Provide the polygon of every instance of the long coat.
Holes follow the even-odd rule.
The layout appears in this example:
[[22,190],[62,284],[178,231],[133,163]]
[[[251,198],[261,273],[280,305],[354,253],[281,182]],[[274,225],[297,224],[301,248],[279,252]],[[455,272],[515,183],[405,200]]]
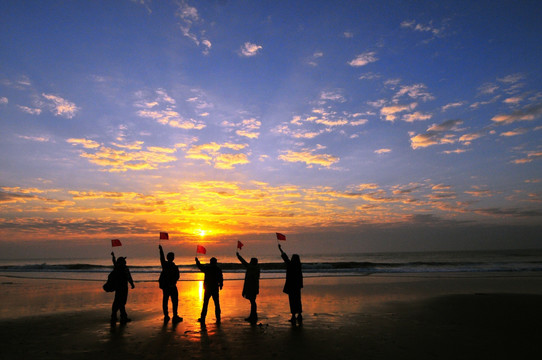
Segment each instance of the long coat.
[[288,294],[298,292],[303,286],[303,278],[301,264],[300,262],[295,262],[291,261],[285,253],[282,253],[281,256],[285,263],[287,267],[286,272],[286,281],[283,290],[283,292]]
[[255,299],[259,292],[260,268],[258,264],[254,264],[246,262],[241,256],[242,255],[237,255],[239,259],[246,269],[245,279],[243,288],[242,292],[242,296],[247,299]]

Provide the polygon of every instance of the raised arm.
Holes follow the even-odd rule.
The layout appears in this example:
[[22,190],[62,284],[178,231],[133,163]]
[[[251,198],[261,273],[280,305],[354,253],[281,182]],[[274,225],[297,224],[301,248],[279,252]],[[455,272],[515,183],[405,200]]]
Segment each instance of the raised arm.
[[204,271],[204,269],[199,260],[196,256],[195,259],[196,264],[200,271]]
[[112,260],[113,265],[116,266],[116,259],[114,253],[115,252],[111,252]]
[[162,267],[163,267],[166,262],[163,250],[161,245],[159,245],[160,259],[160,260]]
[[248,262],[246,262],[246,260],[238,253],[240,252],[236,252],[237,257],[240,261],[245,267],[248,266]]
[[281,256],[284,262],[288,264],[290,261],[290,260],[287,255],[282,249],[280,244],[279,243],[278,247],[281,253]]

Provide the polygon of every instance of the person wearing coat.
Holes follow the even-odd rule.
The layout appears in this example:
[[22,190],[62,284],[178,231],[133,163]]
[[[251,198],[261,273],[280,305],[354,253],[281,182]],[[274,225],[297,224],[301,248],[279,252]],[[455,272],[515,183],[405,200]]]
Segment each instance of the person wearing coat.
[[125,307],[127,302],[128,292],[128,282],[133,290],[135,286],[129,270],[126,264],[126,258],[124,257],[115,258],[114,252],[111,252],[114,267],[113,274],[115,286],[115,295],[112,307],[111,323],[115,323],[117,320],[117,312],[120,311],[120,323],[122,324],[132,321],[128,318]]
[[250,301],[251,307],[251,311],[249,317],[244,320],[252,323],[256,323],[258,319],[257,313],[257,309],[256,298],[259,293],[259,289],[260,269],[257,258],[251,258],[250,263],[249,263],[237,252],[236,254],[240,262],[243,264],[246,269],[244,284],[242,292],[242,296]]
[[160,260],[162,269],[159,279],[159,287],[162,289],[163,295],[162,307],[164,316],[164,323],[170,320],[168,312],[168,304],[169,298],[171,298],[173,318],[173,322],[176,323],[180,322],[184,319],[178,316],[178,295],[177,282],[180,276],[179,270],[174,261],[175,256],[173,252],[169,252],[167,255],[167,261],[164,254],[162,246],[159,245]]
[[302,322],[302,313],[301,290],[303,287],[303,281],[302,268],[299,255],[297,254],[293,254],[290,260],[288,256],[282,249],[280,243],[278,247],[281,253],[281,256],[286,265],[286,281],[283,290],[284,293],[288,294],[289,298],[290,311],[292,316],[289,321],[295,324],[297,320],[300,325]]

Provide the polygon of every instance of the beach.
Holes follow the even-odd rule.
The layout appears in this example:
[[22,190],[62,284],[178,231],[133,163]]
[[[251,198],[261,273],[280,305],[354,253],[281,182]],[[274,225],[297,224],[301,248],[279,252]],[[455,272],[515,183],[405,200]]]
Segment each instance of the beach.
[[525,358],[538,352],[538,343],[542,337],[542,273],[493,273],[404,274],[307,278],[302,292],[304,319],[302,326],[292,326],[289,322],[288,296],[282,293],[283,279],[262,280],[258,304],[259,322],[254,326],[244,321],[250,310],[249,302],[241,297],[243,281],[226,281],[220,295],[222,310],[222,323],[215,324],[214,305],[210,303],[206,326],[202,327],[197,321],[201,307],[203,291],[200,281],[179,281],[179,315],[185,319],[179,324],[164,323],[161,308],[161,292],[156,282],[139,282],[129,295],[127,309],[131,322],[125,325],[109,323],[110,310],[113,294],[103,292],[100,282],[47,279],[32,279],[6,274],[0,275],[0,313],[1,359],[198,359],[210,358],[225,359],[474,359]]

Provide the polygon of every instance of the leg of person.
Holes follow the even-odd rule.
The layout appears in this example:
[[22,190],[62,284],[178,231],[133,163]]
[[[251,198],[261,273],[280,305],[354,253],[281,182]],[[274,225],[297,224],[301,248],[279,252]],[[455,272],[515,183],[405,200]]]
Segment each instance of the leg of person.
[[295,324],[295,314],[296,306],[295,307],[296,302],[295,295],[291,290],[289,294],[288,292],[290,310],[291,314],[291,317],[289,321],[293,324]]
[[128,318],[126,311],[125,306],[127,302],[128,293],[128,289],[123,290],[119,291],[118,291],[120,296],[119,299],[120,320],[121,323],[126,323],[131,321],[132,320]]
[[116,290],[114,300],[112,304],[112,311],[111,318],[111,322],[115,322],[118,320],[117,316],[117,312],[119,309],[119,300],[117,294]]
[[209,291],[205,290],[204,295],[204,300],[202,309],[200,319],[198,319],[199,322],[204,323],[207,312],[208,305],[211,295]]
[[170,289],[170,293],[172,305],[173,317],[173,321],[175,322],[179,322],[183,320],[182,318],[178,316],[178,290],[176,286]]
[[251,322],[257,322],[258,319],[257,312],[256,296],[254,296],[254,297],[250,299],[251,307],[251,312],[249,317]]
[[170,295],[168,290],[169,289],[165,288],[161,290],[163,291],[162,307],[164,316],[164,321],[169,321],[170,318],[168,314],[168,300]]
[[219,299],[219,291],[217,288],[216,291],[214,291],[212,295],[215,307],[215,315],[217,323],[220,323],[221,321],[221,311]]

